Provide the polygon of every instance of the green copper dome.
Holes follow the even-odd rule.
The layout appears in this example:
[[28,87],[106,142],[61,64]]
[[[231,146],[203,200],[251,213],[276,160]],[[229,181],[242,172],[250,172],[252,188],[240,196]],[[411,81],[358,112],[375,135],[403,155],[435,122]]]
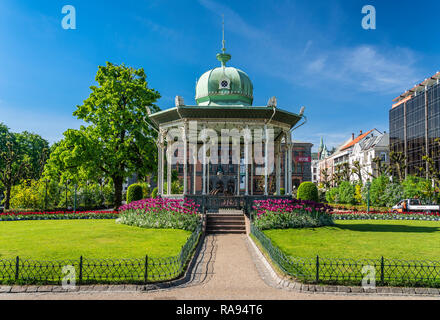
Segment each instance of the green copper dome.
[[213,105],[211,106],[224,105],[234,105],[251,106],[253,101],[253,85],[248,75],[242,70],[232,67],[226,67],[226,62],[231,59],[231,55],[227,53],[224,44],[225,42],[223,37],[223,44],[222,53],[217,54],[217,58],[221,63],[221,67],[215,68],[204,73],[197,82],[196,89],[196,96],[195,98],[198,105],[204,106]]
[[224,67],[222,66],[206,72],[201,76],[196,85],[196,101],[198,105],[239,105],[248,106],[252,105],[253,99],[253,85],[248,75],[241,70],[231,67]]

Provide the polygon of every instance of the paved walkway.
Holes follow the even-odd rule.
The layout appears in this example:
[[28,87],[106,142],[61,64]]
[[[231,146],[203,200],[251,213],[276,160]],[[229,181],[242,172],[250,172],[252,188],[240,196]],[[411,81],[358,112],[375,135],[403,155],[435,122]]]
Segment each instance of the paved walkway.
[[294,300],[323,299],[424,299],[432,297],[420,296],[405,296],[355,295],[303,293],[285,289],[276,288],[275,280],[270,275],[266,267],[258,257],[247,235],[231,235],[207,235],[190,276],[189,281],[177,287],[143,292],[139,291],[84,291],[64,293],[34,293],[0,294],[0,299],[73,299],[77,300],[102,299],[144,299],[161,300],[165,299],[172,300],[197,300],[202,299],[215,300],[222,299],[229,300],[242,299],[246,300],[259,299],[263,300],[270,299]]

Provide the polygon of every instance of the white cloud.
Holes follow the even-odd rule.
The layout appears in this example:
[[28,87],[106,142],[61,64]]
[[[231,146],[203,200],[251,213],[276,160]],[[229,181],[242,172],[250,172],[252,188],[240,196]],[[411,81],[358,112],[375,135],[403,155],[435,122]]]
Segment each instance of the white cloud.
[[[372,46],[363,45],[352,48],[343,48],[333,51],[330,56],[325,58],[328,62],[321,76],[336,81],[341,84],[354,87],[361,91],[373,92],[390,94],[403,92],[408,87],[415,83],[418,78],[415,63],[414,53],[410,49],[393,48],[389,50],[385,50]],[[400,51],[400,55],[395,53]]]
[[303,52],[303,56],[305,56],[306,55],[313,44],[313,41],[312,40],[308,40],[304,48]]
[[320,57],[310,63],[306,66],[307,71],[312,73],[316,73],[320,72],[324,70],[327,58],[325,57]]

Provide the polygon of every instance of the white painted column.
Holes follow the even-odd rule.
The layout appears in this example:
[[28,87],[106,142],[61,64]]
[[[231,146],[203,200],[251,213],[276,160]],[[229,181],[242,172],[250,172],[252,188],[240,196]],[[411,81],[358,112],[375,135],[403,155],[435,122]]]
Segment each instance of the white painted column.
[[265,164],[264,171],[264,182],[265,180],[264,187],[264,195],[268,196],[268,170],[269,162],[268,164],[269,158],[269,153],[268,155],[269,149],[269,136],[267,128],[267,125],[265,125],[264,128],[264,136],[265,134],[264,141],[264,145],[265,149],[264,153],[264,159]]
[[[203,174],[202,179],[202,194],[205,195],[206,195],[206,164],[207,160],[206,153],[206,137],[204,136],[206,133],[205,131],[203,136],[202,134],[202,140],[203,144],[202,149],[203,147],[203,165],[202,163],[203,167],[202,174]],[[203,127],[203,131],[204,130],[207,128]]]
[[290,132],[288,134],[288,173],[288,177],[289,195],[292,195],[292,146],[293,148],[291,139]]
[[193,152],[193,162],[194,160],[193,167],[193,192],[194,196],[196,194],[197,174],[197,165],[198,145],[196,141]]
[[206,190],[206,194],[209,194],[210,192],[209,188],[210,178],[210,157],[208,157],[207,160],[207,179]]
[[162,171],[161,166],[161,160],[162,148],[160,142],[160,136],[158,142],[157,140],[158,153],[157,164],[158,162],[157,173],[157,181],[158,195],[161,195],[161,186],[160,188],[161,183],[161,179],[160,179]]
[[254,146],[252,142],[251,147],[251,165],[250,163],[251,169],[251,182],[250,180],[251,185],[250,187],[251,191],[251,195],[255,194],[254,193]]
[[187,124],[186,122],[184,123],[182,139],[183,141],[183,154],[184,152],[183,163],[184,178],[183,185],[183,193],[185,196],[188,192],[188,184],[187,182],[188,178],[187,173],[188,153]]
[[251,138],[248,125],[247,127],[246,125],[246,130],[244,138],[245,148],[245,194],[246,196],[249,195],[249,149],[249,145]]
[[165,162],[164,159],[165,141],[165,137],[166,131],[164,130],[160,130],[159,136],[160,134],[159,140],[160,148],[159,161],[160,171],[158,179],[159,189],[158,187],[158,192],[162,197],[164,194],[164,166]]
[[287,138],[287,134],[285,131],[284,138],[285,143],[284,146],[284,176],[285,184],[284,182],[285,195],[289,194],[288,193],[288,171],[289,173],[288,164],[288,145]]
[[167,195],[171,195],[171,181],[172,165],[172,161],[171,146],[169,141],[168,140],[167,149],[167,189]]
[[276,149],[275,155],[276,161],[276,193],[278,196],[281,195],[281,190],[280,192],[281,184],[281,144],[279,139],[276,143],[275,147]]
[[237,175],[237,187],[236,185],[237,196],[241,195],[240,194],[240,190],[241,166],[241,142],[239,139],[238,144],[238,154]]

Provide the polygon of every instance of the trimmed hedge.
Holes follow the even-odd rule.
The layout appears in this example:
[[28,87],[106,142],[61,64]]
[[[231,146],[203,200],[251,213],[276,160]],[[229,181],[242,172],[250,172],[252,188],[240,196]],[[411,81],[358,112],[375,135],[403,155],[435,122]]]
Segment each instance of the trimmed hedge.
[[318,189],[314,183],[312,182],[303,182],[299,187],[297,193],[297,198],[301,200],[306,200],[318,202],[319,198],[318,193]]
[[133,184],[129,186],[127,190],[127,204],[128,204],[134,201],[138,201],[143,199],[143,189],[141,185],[139,184]]

